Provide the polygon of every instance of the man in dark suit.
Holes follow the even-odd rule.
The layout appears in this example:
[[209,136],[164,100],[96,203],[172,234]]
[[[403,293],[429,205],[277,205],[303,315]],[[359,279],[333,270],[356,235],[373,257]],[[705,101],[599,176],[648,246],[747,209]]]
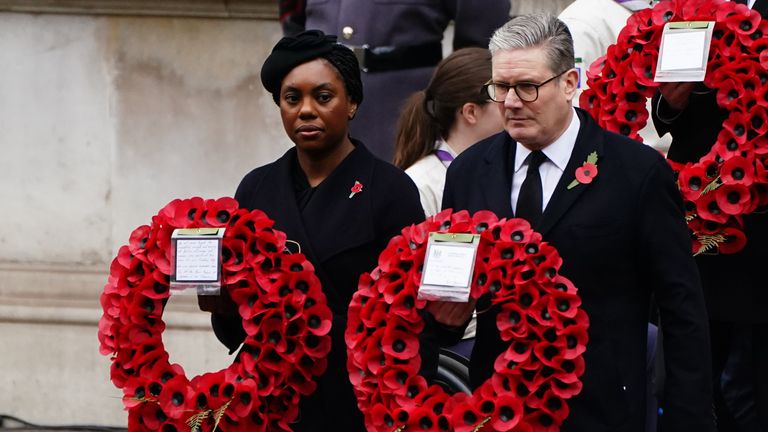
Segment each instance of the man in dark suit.
[[[493,56],[492,82],[487,86],[489,97],[498,102],[505,118],[505,131],[472,146],[454,161],[448,172],[442,208],[494,211],[500,217],[525,217],[559,252],[563,260],[561,272],[577,286],[590,320],[589,341],[585,355],[586,366],[581,393],[569,401],[570,415],[563,424],[562,431],[616,432],[645,430],[646,335],[650,298],[654,293],[665,330],[666,381],[664,413],[660,421],[661,431],[710,431],[712,427],[709,343],[706,312],[697,269],[692,257],[681,199],[668,164],[656,151],[625,137],[602,130],[584,111],[571,107],[579,76],[574,68],[573,43],[566,26],[553,16],[533,15],[515,18],[494,33],[489,46]],[[496,327],[497,306],[478,316],[477,338],[470,365],[471,382],[475,388],[491,376],[495,359],[506,347]],[[430,309],[438,320],[448,325],[464,321],[467,308],[434,306]],[[596,156],[596,171],[575,173],[589,159]],[[487,310],[490,299],[480,298],[476,309]]]
[[[719,430],[724,432],[737,431],[768,431],[768,312],[768,287],[764,272],[764,265],[768,252],[768,215],[762,210],[744,217],[744,229],[747,239],[746,248],[734,254],[703,254],[696,257],[704,289],[710,320],[713,368],[712,372],[715,408]],[[700,83],[667,83],[660,87],[661,91],[653,100],[653,121],[660,135],[669,132],[673,139],[667,158],[678,162],[696,162],[710,151],[729,112],[718,107],[715,90],[706,87]],[[768,17],[768,0],[742,0],[744,4],[761,14],[764,18]]]

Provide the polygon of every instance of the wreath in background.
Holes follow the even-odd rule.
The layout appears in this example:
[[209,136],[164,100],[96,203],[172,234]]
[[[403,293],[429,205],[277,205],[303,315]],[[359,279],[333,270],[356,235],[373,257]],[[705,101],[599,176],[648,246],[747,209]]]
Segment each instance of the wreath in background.
[[746,245],[743,217],[768,204],[768,80],[768,21],[762,20],[761,15],[745,5],[723,0],[672,0],[658,3],[654,8],[637,12],[629,18],[615,45],[609,47],[606,54],[591,65],[588,72],[588,89],[583,92],[580,101],[603,128],[643,141],[637,133],[647,122],[646,98],[652,97],[659,85],[654,79],[663,27],[669,21],[716,21],[704,84],[717,92],[717,104],[731,112],[710,151],[697,162],[682,164],[670,161],[686,205],[686,219],[692,235],[694,254],[718,251],[725,254],[738,252]]
[[[386,432],[406,430],[463,432],[476,430],[515,431],[557,430],[569,413],[566,400],[581,392],[582,384],[579,378],[584,372],[583,356],[588,338],[588,316],[580,307],[581,301],[573,284],[558,273],[562,261],[554,247],[546,243],[523,219],[499,220],[492,212],[482,211],[471,216],[465,211],[456,213],[446,210],[417,225],[403,229],[380,255],[377,269],[361,276],[360,285],[350,304],[346,339],[350,377],[368,430]],[[502,339],[509,342],[507,349],[494,361],[495,374],[471,395],[462,393],[450,396],[438,385],[429,386],[424,378],[418,374],[421,365],[418,336],[425,327],[419,311],[427,304],[417,298],[429,232],[435,231],[457,233],[479,233],[481,237],[474,269],[471,295],[475,299],[486,293],[492,294],[492,304],[500,305],[497,323]]]
[[[324,372],[330,345],[331,314],[312,265],[303,255],[285,252],[286,235],[273,228],[274,223],[262,211],[241,209],[233,198],[206,200],[196,198],[170,201],[152,220],[151,226],[140,226],[131,234],[129,244],[121,247],[111,266],[108,281],[101,296],[103,315],[99,323],[100,353],[112,357],[111,378],[113,383],[124,391],[124,404],[129,413],[128,422],[129,430],[164,431],[210,431],[218,428],[227,431],[290,431],[289,423],[297,418],[299,397],[310,394],[317,388],[313,378]],[[170,295],[169,278],[171,271],[171,234],[175,228],[226,227],[222,245],[222,284],[238,307],[247,334],[243,347],[234,362],[227,369],[187,379],[181,366],[171,363],[162,343],[164,305]]]

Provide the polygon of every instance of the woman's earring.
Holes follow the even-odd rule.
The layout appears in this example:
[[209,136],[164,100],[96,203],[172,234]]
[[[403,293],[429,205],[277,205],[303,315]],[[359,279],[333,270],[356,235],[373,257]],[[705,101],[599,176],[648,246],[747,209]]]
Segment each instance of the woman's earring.
[[355,109],[351,109],[349,113],[348,119],[350,120],[354,119],[356,112],[356,110]]

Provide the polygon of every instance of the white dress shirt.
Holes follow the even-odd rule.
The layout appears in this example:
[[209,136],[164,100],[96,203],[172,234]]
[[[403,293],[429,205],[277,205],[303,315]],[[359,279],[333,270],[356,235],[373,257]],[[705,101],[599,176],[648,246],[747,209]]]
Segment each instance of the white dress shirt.
[[[579,132],[580,124],[577,114],[574,110],[570,124],[563,134],[542,150],[547,159],[539,167],[542,184],[543,195],[542,200],[542,213],[546,207],[564,171],[572,153]],[[516,206],[521,186],[526,177],[528,165],[527,157],[532,151],[517,142],[516,147],[511,195],[512,208],[516,210]]]
[[[411,178],[416,185],[419,191],[421,204],[425,212],[426,216],[431,216],[439,212],[441,208],[443,190],[445,183],[445,179],[447,168],[451,161],[443,162],[433,153],[424,157],[405,170],[406,174]],[[457,155],[456,152],[441,139],[435,143],[436,148],[442,150],[447,151],[454,159]]]

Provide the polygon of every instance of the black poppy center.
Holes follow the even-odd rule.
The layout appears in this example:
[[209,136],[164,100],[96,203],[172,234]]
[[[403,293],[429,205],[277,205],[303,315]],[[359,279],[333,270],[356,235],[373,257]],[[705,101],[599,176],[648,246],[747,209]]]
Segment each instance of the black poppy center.
[[732,177],[737,180],[740,180],[744,178],[744,170],[740,168],[735,168],[732,172]]
[[688,182],[688,186],[689,186],[691,190],[696,191],[700,190],[700,189],[702,185],[702,179],[698,177],[691,177]]

